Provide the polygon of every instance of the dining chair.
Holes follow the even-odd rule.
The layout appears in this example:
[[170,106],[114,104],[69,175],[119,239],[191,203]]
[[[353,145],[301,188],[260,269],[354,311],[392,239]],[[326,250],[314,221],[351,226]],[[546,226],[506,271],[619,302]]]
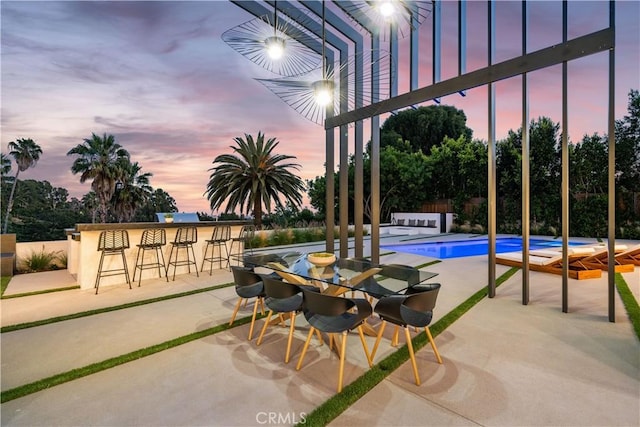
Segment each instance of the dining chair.
[[[410,333],[408,326],[423,327],[439,364],[443,363],[428,326],[431,322],[439,290],[441,285],[437,283],[417,285],[410,287],[404,295],[393,295],[383,296],[376,304],[374,311],[382,320],[371,355],[372,361],[377,350],[387,322],[392,323],[404,329],[416,385],[421,385]],[[396,335],[394,332],[394,341]]]
[[295,370],[300,370],[307,350],[313,334],[316,330],[330,334],[341,333],[342,338],[338,352],[340,359],[337,392],[342,391],[347,337],[349,330],[357,329],[370,368],[372,363],[363,333],[362,324],[372,313],[372,307],[366,299],[337,297],[302,288],[303,296],[303,313],[310,326],[309,332]]
[[287,315],[290,320],[290,325],[284,363],[288,363],[290,359],[290,353],[295,325],[295,320],[297,315],[302,309],[303,295],[301,286],[279,280],[269,275],[260,275],[264,285],[265,299],[265,303],[269,310],[262,329],[256,344],[261,345],[265,333],[268,327],[271,323],[271,319],[274,314],[280,314],[282,324],[283,320],[283,315]]
[[253,268],[236,266],[231,266],[235,284],[235,289],[236,293],[239,297],[231,317],[229,324],[230,327],[235,319],[243,300],[247,300],[251,298],[255,298],[251,323],[248,338],[251,341],[254,328],[258,304],[260,305],[262,314],[264,314],[264,303],[263,299],[265,296],[264,285],[261,277],[253,271]]

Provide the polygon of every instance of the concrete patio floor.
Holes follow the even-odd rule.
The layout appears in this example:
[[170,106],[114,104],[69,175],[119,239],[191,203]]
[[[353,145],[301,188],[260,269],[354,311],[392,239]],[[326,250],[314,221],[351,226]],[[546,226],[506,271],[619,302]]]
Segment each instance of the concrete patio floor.
[[[569,282],[569,313],[561,313],[561,278],[550,274],[531,272],[531,303],[527,306],[521,305],[521,274],[517,273],[498,288],[496,298],[483,300],[435,338],[444,363],[438,366],[429,345],[416,352],[422,384],[415,387],[410,363],[405,363],[330,424],[336,426],[492,425],[501,426],[640,426],[640,344],[616,293],[616,323],[607,321],[607,274],[600,279]],[[291,363],[283,363],[287,328],[270,328],[261,347],[247,339],[249,325],[240,326],[1,404],[1,425],[6,426],[56,425],[61,426],[224,426],[289,425],[306,420],[304,416],[335,394],[338,359],[314,339],[301,371],[294,371],[307,327],[302,316],[298,318]],[[128,308],[1,334],[2,391],[229,322],[236,296],[233,286]],[[232,281],[231,272],[216,269],[212,274],[184,274],[167,283],[164,278],[144,280],[130,291],[126,286],[101,287],[99,295],[77,289],[1,300],[2,327],[203,288]],[[440,273],[433,281],[442,282],[434,322],[487,284],[487,256],[447,259],[424,269]],[[4,295],[69,286],[74,280],[64,271],[15,276]],[[352,382],[368,369],[357,334],[350,334],[344,384]],[[381,261],[420,265],[430,259],[398,253],[385,256]],[[640,267],[623,275],[636,298],[640,300]],[[374,364],[395,350],[386,339],[381,345]],[[242,309],[239,317],[250,316],[251,306]],[[498,277],[509,268],[497,265]],[[366,338],[370,349],[375,338]]]

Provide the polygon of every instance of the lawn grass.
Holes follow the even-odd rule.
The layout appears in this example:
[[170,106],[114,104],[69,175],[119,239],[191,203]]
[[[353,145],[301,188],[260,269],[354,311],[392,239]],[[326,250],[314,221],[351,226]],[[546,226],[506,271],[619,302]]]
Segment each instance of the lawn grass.
[[4,276],[0,277],[0,296],[4,295],[4,293],[6,290],[11,279],[11,276]]
[[48,289],[39,291],[28,292],[3,296],[2,295],[2,299],[6,299],[26,297],[36,295],[57,292],[66,291],[71,290],[80,289],[80,286],[75,285],[73,286],[65,287],[52,289]]
[[640,341],[640,307],[635,297],[629,288],[621,273],[615,273],[615,281],[616,287],[620,296],[636,335]]
[[[301,423],[297,426],[325,426],[333,420],[368,392],[396,369],[410,359],[406,344],[375,365],[353,382],[345,387],[341,392],[334,395],[313,411],[306,415],[304,424]],[[433,337],[437,336],[476,304],[486,297],[487,289],[481,289],[429,327]],[[414,351],[418,350],[429,342],[424,331],[412,339]],[[496,286],[501,285],[521,269],[513,267],[499,277],[496,281]]]
[[234,283],[223,284],[164,296],[142,300],[124,304],[91,310],[45,319],[13,325],[8,325],[0,328],[0,333],[10,332],[49,324],[64,321],[90,316],[103,313],[125,309],[144,305],[163,301],[192,295],[219,289],[227,287],[234,286]]

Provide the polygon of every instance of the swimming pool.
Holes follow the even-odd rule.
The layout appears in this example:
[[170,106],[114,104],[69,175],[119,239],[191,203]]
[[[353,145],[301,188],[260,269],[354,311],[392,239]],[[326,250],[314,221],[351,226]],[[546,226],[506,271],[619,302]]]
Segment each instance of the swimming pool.
[[[432,257],[442,259],[482,255],[488,254],[488,238],[482,239],[473,239],[452,241],[385,245],[381,245],[382,249],[390,251],[400,252]],[[496,238],[496,253],[514,252],[522,250],[522,239],[518,237]],[[562,240],[529,239],[531,250],[560,247],[562,246]],[[580,245],[582,243],[569,242],[570,246]]]

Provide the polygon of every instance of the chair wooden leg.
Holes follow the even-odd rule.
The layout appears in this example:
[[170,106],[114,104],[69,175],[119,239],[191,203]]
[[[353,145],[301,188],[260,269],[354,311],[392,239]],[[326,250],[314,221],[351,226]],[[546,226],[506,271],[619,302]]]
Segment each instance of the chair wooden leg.
[[362,325],[361,325],[357,327],[361,341],[369,367],[373,367],[372,358],[369,353],[364,334]]
[[288,339],[286,352],[285,357],[285,363],[288,363],[290,359],[290,354],[293,336],[294,331],[295,327],[295,317],[296,319],[295,313],[291,313],[290,324],[290,329]]
[[344,368],[346,352],[347,331],[342,332],[342,343],[340,351],[340,360],[338,380],[338,387],[337,391],[338,393],[342,391],[343,379]]
[[260,345],[263,339],[263,337],[270,322],[270,320],[273,314],[273,310],[270,310],[265,320],[265,322],[258,339],[256,343],[256,345]]
[[418,372],[417,365],[413,348],[411,337],[411,335],[408,327],[405,327],[405,334],[407,342],[407,346],[409,351],[411,361],[414,374],[415,380],[416,385],[420,386],[420,380]]
[[316,329],[312,327],[311,326],[306,340],[301,353],[300,357],[296,366],[296,370],[300,370],[304,358],[310,342],[312,336],[315,330]]
[[259,303],[259,299],[256,299],[255,303],[254,301],[254,305],[251,323],[249,333],[248,340],[250,341],[252,338],[253,331],[254,329],[255,321],[257,314],[257,308]]
[[399,326],[396,325],[394,331],[394,332],[391,343],[392,346],[395,347],[398,345],[399,333]]
[[324,345],[324,341],[322,335],[322,333],[318,330],[316,328],[316,333],[318,337],[318,339],[320,343],[320,345]]
[[371,361],[373,361],[383,334],[384,330],[386,326],[386,321],[382,320],[377,336],[373,349],[371,353]]
[[232,325],[239,310],[243,299],[242,297],[239,297],[233,312],[232,315],[229,325],[230,326]]
[[441,364],[443,363],[440,355],[438,351],[434,340],[431,334],[430,330],[428,326],[426,326],[425,329],[426,334],[432,347],[437,359],[438,363]]

